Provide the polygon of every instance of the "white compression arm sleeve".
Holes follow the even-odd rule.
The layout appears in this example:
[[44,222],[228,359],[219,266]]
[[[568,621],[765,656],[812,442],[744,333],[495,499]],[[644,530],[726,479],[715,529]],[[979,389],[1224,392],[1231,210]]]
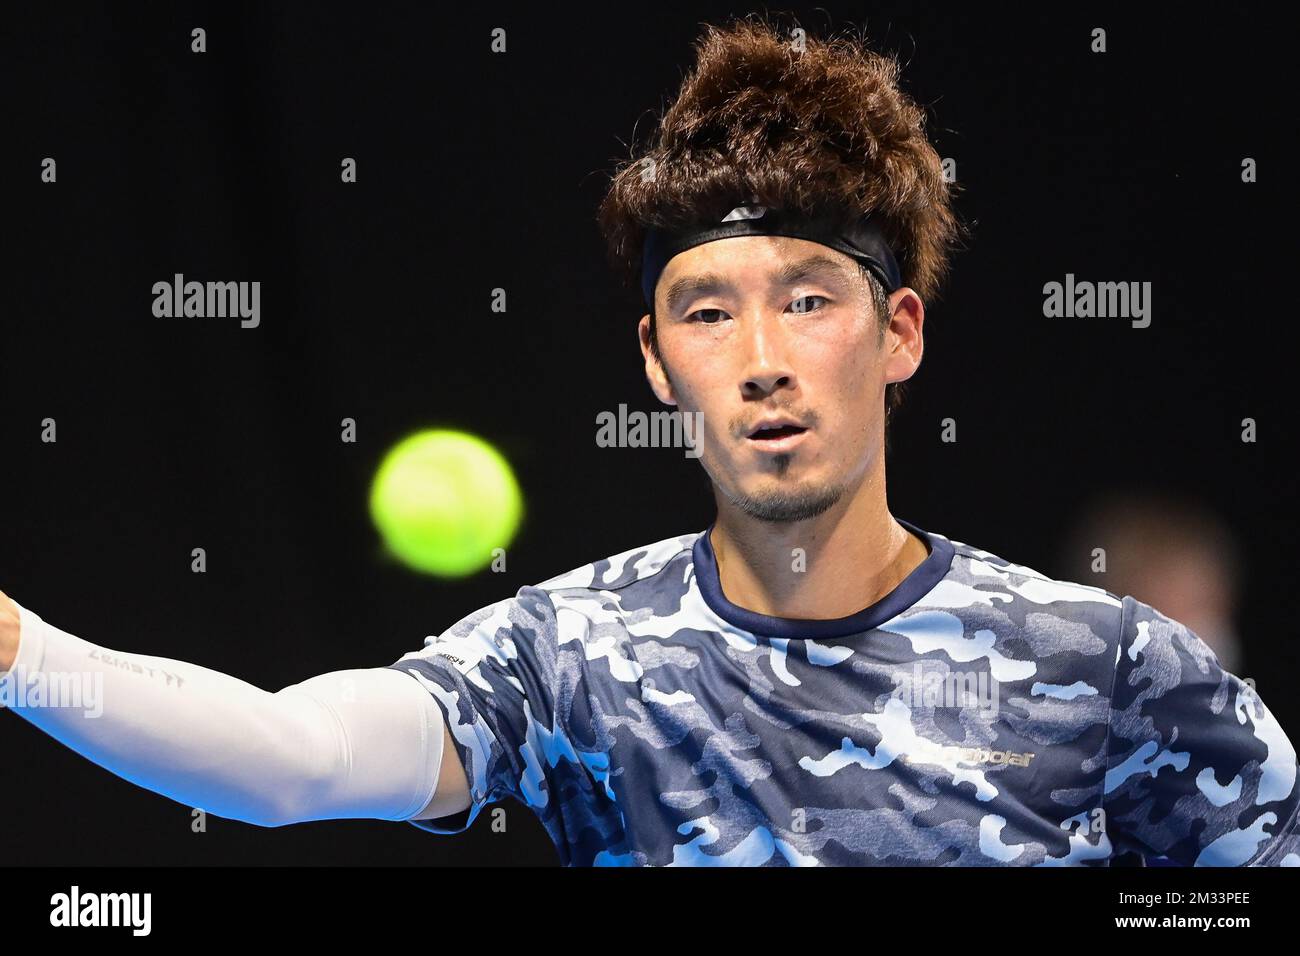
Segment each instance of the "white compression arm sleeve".
[[10,671],[0,671],[0,706],[7,707],[78,753],[127,780],[185,804],[220,816],[265,826],[334,818],[412,819],[435,793],[442,758],[444,718],[430,694],[408,675],[384,667],[329,672],[272,693],[222,673],[180,661],[108,650],[62,631],[20,605],[19,647]]

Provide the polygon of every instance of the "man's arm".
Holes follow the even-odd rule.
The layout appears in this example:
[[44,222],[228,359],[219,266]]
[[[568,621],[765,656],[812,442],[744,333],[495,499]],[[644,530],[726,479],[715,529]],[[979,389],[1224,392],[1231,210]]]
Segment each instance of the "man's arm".
[[422,689],[442,712],[449,735],[444,737],[444,750],[454,750],[458,759],[457,788],[461,772],[468,784],[468,800],[457,799],[451,807],[433,806],[410,821],[423,829],[442,834],[464,833],[487,805],[510,796],[534,811],[550,833],[565,825],[556,819],[566,806],[582,802],[598,783],[569,741],[593,736],[589,724],[574,725],[570,718],[571,702],[557,710],[557,701],[587,700],[581,688],[582,654],[563,653],[558,612],[548,591],[527,585],[515,595],[476,610],[438,634],[427,636],[422,649],[405,654],[388,667]]
[[450,731],[443,719],[443,743],[441,765],[435,794],[428,804],[411,819],[415,820],[434,819],[454,815],[468,808],[471,804],[468,782]]
[[440,710],[415,680],[384,667],[329,672],[272,693],[219,672],[177,660],[121,652],[94,645],[51,625],[0,592],[0,703],[93,762],[136,784],[215,815],[266,826],[335,818],[413,819],[454,813],[469,806],[468,787]]
[[1111,703],[1104,795],[1108,831],[1119,848],[1135,850],[1145,858],[1166,857],[1184,866],[1287,866],[1300,864],[1300,771],[1294,746],[1252,685],[1223,669],[1213,651],[1191,629],[1129,595],[1122,600],[1121,631]]

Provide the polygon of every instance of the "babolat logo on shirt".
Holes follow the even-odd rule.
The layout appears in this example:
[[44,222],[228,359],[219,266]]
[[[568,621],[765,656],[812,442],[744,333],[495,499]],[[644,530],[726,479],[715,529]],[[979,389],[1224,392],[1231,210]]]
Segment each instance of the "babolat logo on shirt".
[[916,753],[902,755],[902,759],[907,762],[924,762],[928,759],[933,759],[934,752],[944,752],[950,755],[950,759],[962,762],[971,763],[1006,764],[1019,767],[1027,767],[1034,757],[1035,753],[1020,753],[974,748],[944,747],[933,746],[933,748],[918,748]]
[[[797,621],[761,615],[733,604],[723,595],[708,532],[683,535],[596,561],[475,611],[389,666],[417,679],[443,710],[471,790],[472,804],[464,815],[412,823],[435,833],[460,833],[490,803],[511,796],[539,816],[565,865],[840,865],[1107,866],[1120,856],[1198,865],[1300,865],[1296,752],[1275,718],[1249,685],[1223,669],[1209,647],[1187,627],[1132,597],[1048,577],[985,551],[903,523],[929,545],[929,556],[893,592],[859,613],[837,620]],[[955,697],[935,690],[951,684],[991,691]]]

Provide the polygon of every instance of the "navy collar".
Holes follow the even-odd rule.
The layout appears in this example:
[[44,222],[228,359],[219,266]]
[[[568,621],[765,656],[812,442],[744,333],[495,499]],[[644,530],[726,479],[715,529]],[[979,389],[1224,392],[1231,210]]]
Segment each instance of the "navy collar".
[[954,554],[953,544],[944,536],[927,532],[901,519],[894,519],[929,544],[928,557],[890,592],[872,605],[846,617],[824,620],[784,618],[757,613],[732,603],[723,595],[716,559],[710,538],[714,523],[696,539],[692,549],[696,580],[703,599],[712,611],[725,621],[755,635],[783,638],[824,640],[860,634],[871,630],[909,608],[939,583],[949,572]]

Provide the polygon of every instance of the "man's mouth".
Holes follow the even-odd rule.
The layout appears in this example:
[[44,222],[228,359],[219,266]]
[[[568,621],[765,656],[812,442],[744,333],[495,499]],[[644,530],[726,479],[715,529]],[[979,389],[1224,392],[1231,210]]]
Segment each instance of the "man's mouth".
[[776,426],[759,428],[749,436],[751,439],[763,441],[775,440],[806,431],[804,427],[793,425]]
[[790,449],[802,441],[808,428],[787,419],[775,419],[759,422],[747,437],[754,447],[762,451],[775,452],[782,452]]

